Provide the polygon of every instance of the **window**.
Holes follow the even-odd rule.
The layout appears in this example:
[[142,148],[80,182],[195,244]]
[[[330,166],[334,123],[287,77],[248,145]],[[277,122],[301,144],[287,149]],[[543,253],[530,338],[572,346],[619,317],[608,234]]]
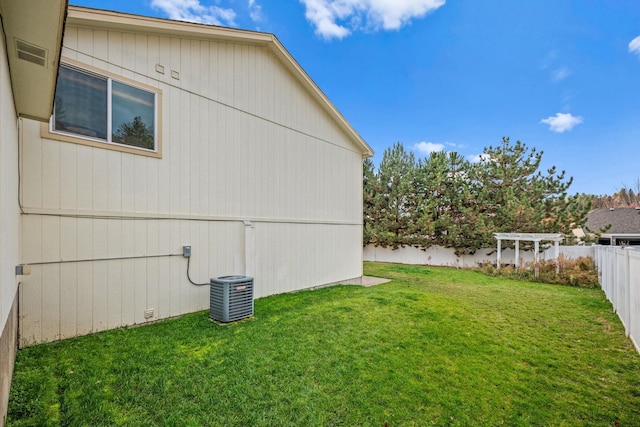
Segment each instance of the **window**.
[[51,125],[51,132],[85,140],[130,147],[140,150],[158,152],[159,140],[157,133],[157,103],[158,93],[138,87],[110,77],[104,76],[66,64],[61,64],[57,82],[53,119]]

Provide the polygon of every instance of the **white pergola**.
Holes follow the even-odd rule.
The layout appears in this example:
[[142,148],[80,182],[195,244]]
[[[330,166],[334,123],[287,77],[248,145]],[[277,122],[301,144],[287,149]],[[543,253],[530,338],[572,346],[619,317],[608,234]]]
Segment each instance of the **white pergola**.
[[539,260],[539,243],[542,241],[551,241],[555,242],[555,248],[554,259],[556,262],[556,272],[558,272],[558,266],[557,261],[559,254],[559,242],[563,239],[563,235],[559,233],[494,233],[494,236],[497,240],[497,268],[500,269],[501,259],[501,244],[502,240],[515,241],[515,267],[517,268],[519,264],[519,241],[534,241],[534,261],[537,277],[537,268]]

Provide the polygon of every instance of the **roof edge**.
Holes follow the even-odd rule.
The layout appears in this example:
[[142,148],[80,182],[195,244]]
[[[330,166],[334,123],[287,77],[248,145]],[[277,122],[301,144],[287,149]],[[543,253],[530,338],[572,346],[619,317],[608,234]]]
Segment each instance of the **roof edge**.
[[60,59],[67,7],[67,0],[42,0],[26,2],[20,2],[9,0],[0,0],[0,15],[6,58],[8,64],[10,85],[16,114],[20,117],[41,121],[48,121],[52,113],[59,60]]

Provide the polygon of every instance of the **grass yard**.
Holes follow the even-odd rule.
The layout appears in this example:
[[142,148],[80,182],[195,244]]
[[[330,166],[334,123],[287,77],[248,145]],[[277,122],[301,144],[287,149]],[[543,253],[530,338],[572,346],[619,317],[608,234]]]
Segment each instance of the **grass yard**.
[[423,426],[640,426],[640,359],[601,290],[528,283],[486,276],[478,272],[441,268],[365,263],[365,274],[390,278],[394,281],[373,287],[340,286],[258,299],[255,303],[255,319],[224,326],[210,322],[206,311],[142,327],[116,330],[67,341],[23,349],[18,354],[10,398],[8,426],[38,425],[215,426]]

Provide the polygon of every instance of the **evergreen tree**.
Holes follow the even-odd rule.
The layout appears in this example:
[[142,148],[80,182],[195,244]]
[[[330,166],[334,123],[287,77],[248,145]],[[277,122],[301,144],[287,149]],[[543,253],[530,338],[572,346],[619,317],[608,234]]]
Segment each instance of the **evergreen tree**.
[[379,224],[378,213],[379,211],[375,209],[375,202],[376,196],[379,192],[379,184],[375,172],[375,167],[372,160],[368,158],[363,161],[363,241],[364,245],[371,243],[375,243],[378,232],[376,228]]
[[[371,243],[385,247],[390,246],[394,248],[413,244],[416,239],[416,225],[413,220],[417,207],[415,193],[413,188],[416,168],[416,163],[413,153],[405,151],[403,145],[398,142],[384,152],[378,171],[373,189],[373,196],[370,201],[365,201],[368,211],[364,213],[368,223],[367,237]],[[371,181],[371,174],[369,170],[367,180]],[[371,188],[366,191],[371,195]]]
[[407,245],[425,248],[434,245],[455,248],[457,254],[472,253],[481,248],[495,246],[494,232],[564,233],[568,237],[573,237],[572,230],[584,224],[591,204],[589,198],[582,195],[566,196],[572,179],[565,179],[565,172],[556,173],[554,166],[543,175],[539,170],[543,153],[529,148],[519,141],[511,145],[509,138],[503,138],[502,145],[485,147],[481,162],[472,164],[457,153],[435,152],[425,159],[418,161],[398,143],[385,151],[377,174],[372,162],[368,160],[363,164],[364,182],[364,243],[396,248]]
[[131,123],[123,123],[114,134],[113,137],[114,142],[118,142],[123,144],[150,149],[154,149],[154,135],[153,128],[145,124],[140,116],[136,116]]
[[419,208],[416,220],[420,227],[421,232],[419,244],[423,247],[434,245],[456,248],[462,251],[466,250],[469,244],[473,245],[476,240],[472,238],[482,226],[479,216],[474,193],[475,186],[470,177],[471,164],[456,152],[435,152],[419,164],[416,182],[416,192],[419,197]]
[[572,182],[572,178],[565,179],[565,171],[557,173],[555,166],[549,169],[545,175],[538,171],[542,158],[543,152],[539,152],[534,148],[530,149],[518,140],[514,145],[505,136],[500,146],[484,148],[483,159],[475,170],[474,177],[480,187],[477,193],[482,215],[487,223],[486,232],[481,237],[483,246],[491,246],[495,243],[492,232],[512,232],[563,233],[570,238],[572,229],[584,224],[589,207],[582,205],[579,196],[567,197],[567,191]]

